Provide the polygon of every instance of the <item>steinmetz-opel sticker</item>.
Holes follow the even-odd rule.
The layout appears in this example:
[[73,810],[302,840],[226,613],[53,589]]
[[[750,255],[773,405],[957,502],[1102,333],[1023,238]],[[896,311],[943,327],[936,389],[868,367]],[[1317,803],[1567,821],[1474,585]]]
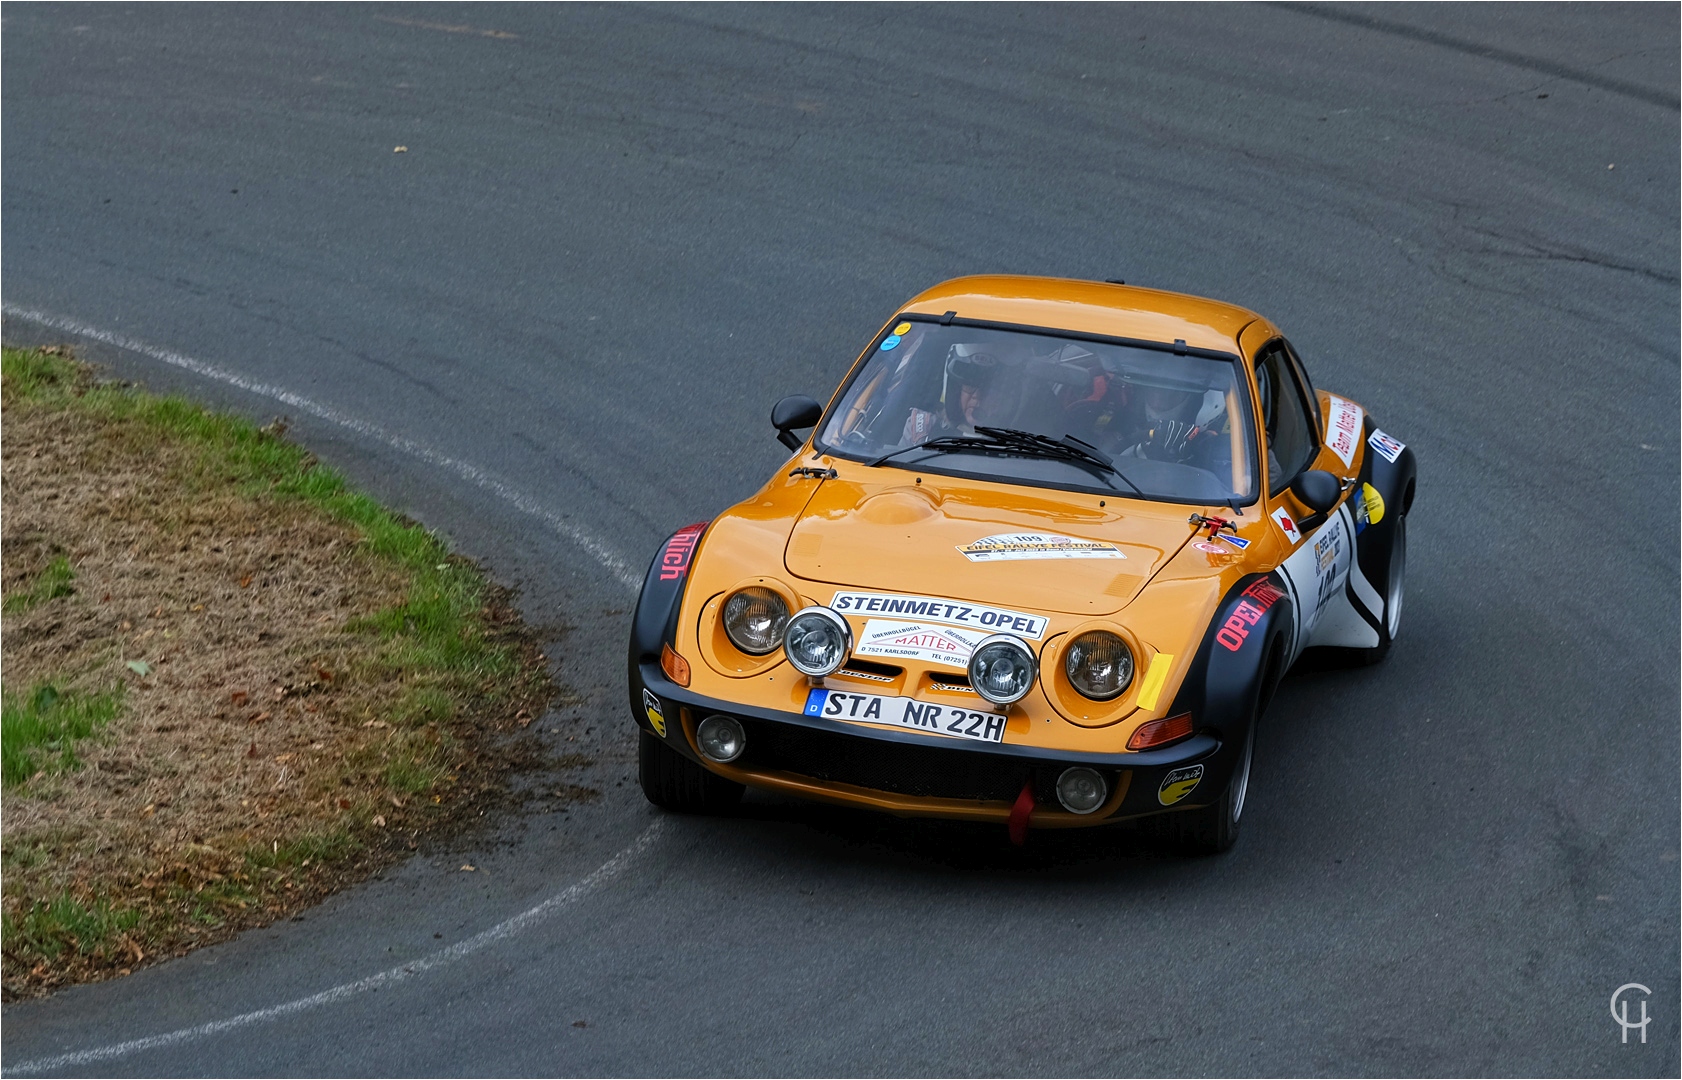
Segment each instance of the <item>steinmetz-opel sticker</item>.
[[891,615],[976,628],[994,632],[1007,632],[1034,639],[1042,638],[1048,621],[1043,617],[995,607],[929,597],[866,592],[842,591],[834,595],[829,606],[839,614],[860,617],[875,615]]
[[1042,533],[1016,533],[988,536],[958,548],[970,561],[977,562],[1053,559],[1126,559],[1125,554],[1112,544]]

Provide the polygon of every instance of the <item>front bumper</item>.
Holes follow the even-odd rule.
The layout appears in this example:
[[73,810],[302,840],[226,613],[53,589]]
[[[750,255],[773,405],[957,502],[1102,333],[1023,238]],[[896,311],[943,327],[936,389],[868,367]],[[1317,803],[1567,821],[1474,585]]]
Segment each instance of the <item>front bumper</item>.
[[[801,797],[909,816],[1004,822],[1025,784],[1033,783],[1036,805],[1028,824],[1040,828],[1088,827],[1151,814],[1205,805],[1224,792],[1233,765],[1221,739],[1205,732],[1160,750],[1111,754],[1070,753],[1026,745],[990,744],[921,735],[711,699],[672,683],[657,665],[645,663],[637,666],[630,698],[638,702],[646,689],[658,699],[667,729],[662,737],[640,708],[632,709],[640,726],[709,771],[739,783]],[[1110,797],[1096,812],[1080,816],[1063,810],[1056,800],[1055,781],[1064,768],[1080,765],[1096,769],[1109,783]],[[704,759],[695,745],[695,725],[716,712],[741,720],[747,735],[747,748],[738,760],[726,765]],[[1202,765],[1202,777],[1180,801],[1165,807],[1160,793],[1168,777]]]

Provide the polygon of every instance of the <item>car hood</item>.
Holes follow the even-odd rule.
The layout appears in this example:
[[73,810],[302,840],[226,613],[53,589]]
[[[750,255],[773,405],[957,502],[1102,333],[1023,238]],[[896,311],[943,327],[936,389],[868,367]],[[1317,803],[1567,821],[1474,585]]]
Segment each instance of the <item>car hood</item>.
[[1096,616],[1112,613],[1126,606],[1193,534],[1187,523],[1189,507],[1051,491],[941,477],[906,484],[896,476],[884,481],[837,479],[823,481],[793,525],[784,555],[787,571],[806,580],[874,590],[934,595],[1037,610]]

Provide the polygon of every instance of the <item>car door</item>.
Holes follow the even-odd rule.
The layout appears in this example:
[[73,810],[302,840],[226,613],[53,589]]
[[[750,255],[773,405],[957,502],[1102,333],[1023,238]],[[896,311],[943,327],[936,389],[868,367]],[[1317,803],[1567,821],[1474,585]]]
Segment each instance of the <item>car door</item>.
[[1310,642],[1322,614],[1343,589],[1354,554],[1354,526],[1345,499],[1326,515],[1316,514],[1296,499],[1289,486],[1303,471],[1320,465],[1328,450],[1319,437],[1320,411],[1298,363],[1281,337],[1264,345],[1255,356],[1254,372],[1267,453],[1268,513],[1287,553],[1278,569],[1292,595],[1296,627],[1291,652],[1293,658]]

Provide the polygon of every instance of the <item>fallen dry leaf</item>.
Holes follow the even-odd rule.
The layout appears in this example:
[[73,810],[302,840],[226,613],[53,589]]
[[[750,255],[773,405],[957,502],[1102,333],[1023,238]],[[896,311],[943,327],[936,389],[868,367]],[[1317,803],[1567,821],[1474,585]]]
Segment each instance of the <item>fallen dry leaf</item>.
[[375,815],[371,820],[372,824],[378,827],[385,827],[386,823],[386,818],[382,815]]
[[241,690],[230,693],[230,702],[235,705],[244,705],[248,699],[248,692]]
[[470,872],[476,871],[476,867],[470,864],[463,864],[460,868],[461,871]]

